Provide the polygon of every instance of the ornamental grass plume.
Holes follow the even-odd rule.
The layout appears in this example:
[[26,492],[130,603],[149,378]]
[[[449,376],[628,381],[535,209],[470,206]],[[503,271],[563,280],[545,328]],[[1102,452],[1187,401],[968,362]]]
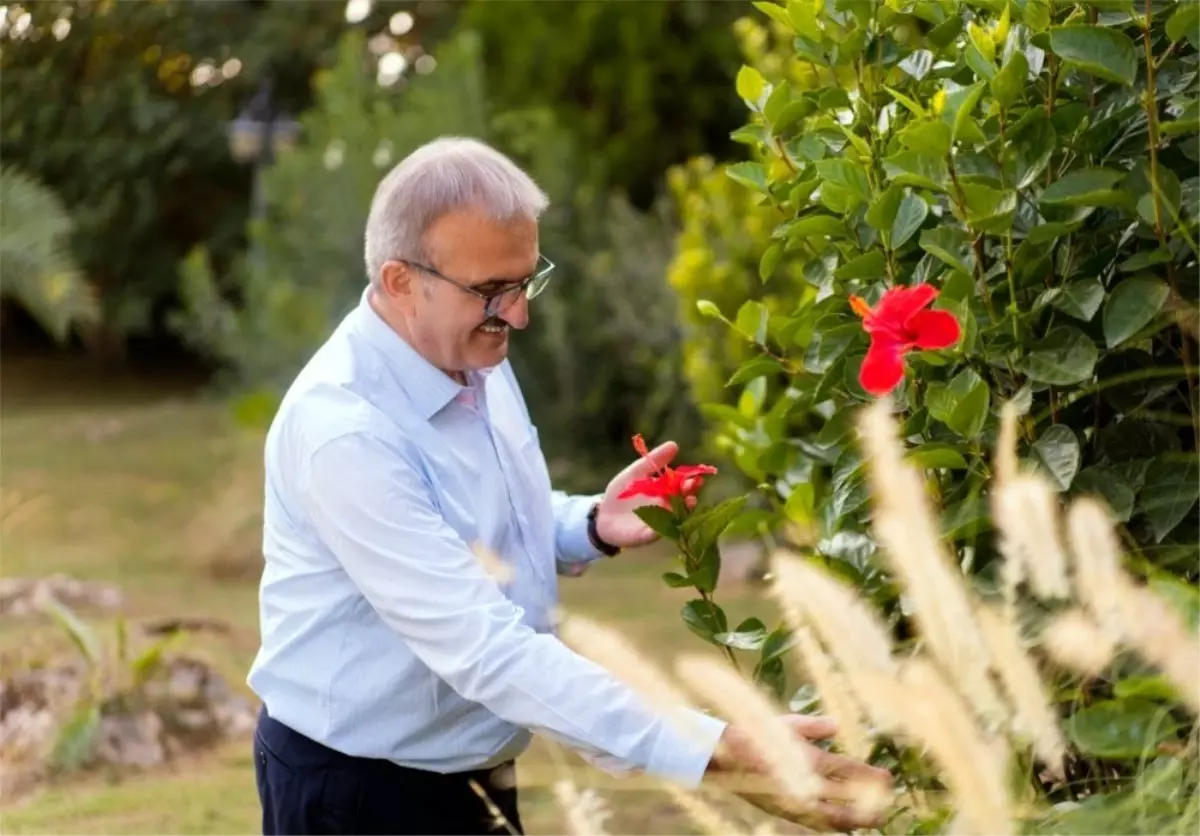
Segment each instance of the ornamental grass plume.
[[569,832],[575,836],[606,836],[605,824],[611,813],[603,799],[593,790],[580,791],[573,781],[567,778],[556,780],[552,787],[556,799],[565,816]]
[[962,576],[943,548],[939,526],[917,471],[904,462],[887,398],[880,400],[862,409],[860,427],[874,501],[873,529],[889,562],[902,583],[923,640],[946,671],[953,672],[958,685],[975,710],[990,724],[1005,722],[1008,713],[991,682],[987,654]]
[[699,793],[687,791],[672,783],[663,783],[662,788],[671,798],[675,805],[680,808],[699,829],[710,836],[725,836],[744,832],[744,826],[732,824],[723,814],[699,795]]
[[1110,635],[1101,629],[1089,615],[1081,609],[1075,608],[1054,616],[1041,635],[1042,645],[1050,657],[1060,664],[1087,676],[1096,676],[1112,661],[1116,646]]
[[1038,597],[1049,600],[1069,599],[1071,591],[1068,575],[1068,561],[1060,537],[1057,493],[1045,478],[1034,474],[1019,474],[998,484],[992,493],[991,504],[999,537],[998,546],[1007,563],[1019,567],[1006,577],[1010,583],[1016,579],[1027,578],[1033,591]]
[[937,667],[927,660],[915,658],[905,664],[899,679],[867,670],[861,673],[869,692],[859,694],[879,725],[887,731],[924,748],[940,767],[944,780],[954,799],[962,829],[954,831],[993,836],[1016,833],[1013,808],[1007,781],[1008,766],[1011,754],[1006,740],[1001,736],[990,736],[977,726],[974,715]]
[[1076,582],[1084,602],[1110,641],[1118,642],[1137,651],[1144,658],[1159,667],[1193,711],[1200,711],[1200,637],[1188,629],[1184,621],[1163,598],[1150,590],[1136,585],[1120,565],[1120,552],[1111,520],[1103,505],[1094,499],[1082,498],[1074,503],[1068,515],[1068,529],[1076,570]]
[[1013,620],[1011,610],[1002,612],[981,604],[977,610],[977,616],[997,673],[1014,709],[1012,728],[1016,735],[1032,745],[1033,750],[1055,777],[1062,778],[1066,744],[1059,726],[1058,717],[1050,700],[1036,663],[1022,645],[1019,627]]
[[796,742],[791,731],[778,715],[778,711],[763,694],[728,666],[706,656],[686,655],[676,660],[675,671],[680,680],[699,697],[711,704],[733,723],[741,727],[780,788],[795,801],[801,804],[814,800],[822,782],[803,748]]

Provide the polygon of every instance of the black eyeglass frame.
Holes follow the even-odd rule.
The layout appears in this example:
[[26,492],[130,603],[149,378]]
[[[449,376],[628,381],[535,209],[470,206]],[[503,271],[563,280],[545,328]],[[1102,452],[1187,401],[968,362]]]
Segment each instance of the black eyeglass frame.
[[408,265],[429,275],[444,281],[466,292],[484,300],[484,315],[489,318],[506,309],[524,292],[527,299],[533,299],[543,291],[549,282],[550,275],[556,266],[550,259],[539,253],[538,258],[538,267],[533,274],[512,285],[491,293],[485,293],[443,274],[430,266],[410,260],[402,260]]

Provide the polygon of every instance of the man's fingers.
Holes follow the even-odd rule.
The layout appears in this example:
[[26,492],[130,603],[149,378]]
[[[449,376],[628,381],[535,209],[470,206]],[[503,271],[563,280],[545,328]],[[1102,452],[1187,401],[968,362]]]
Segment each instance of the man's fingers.
[[818,749],[814,757],[814,769],[824,777],[833,778],[844,781],[868,782],[873,781],[890,784],[892,780],[892,774],[884,769],[839,754],[827,752]]
[[818,802],[814,808],[814,816],[827,828],[839,831],[847,831],[871,827],[880,823],[881,817],[879,813],[874,811],[861,809],[851,803],[846,805],[829,802]]
[[629,467],[627,472],[630,478],[639,478],[650,475],[656,471],[661,469],[670,463],[678,452],[678,444],[672,441],[667,441],[650,450],[646,457],[641,457]]
[[832,718],[815,715],[793,714],[785,715],[785,720],[792,731],[803,739],[812,740],[826,739],[832,737],[837,732],[837,724]]

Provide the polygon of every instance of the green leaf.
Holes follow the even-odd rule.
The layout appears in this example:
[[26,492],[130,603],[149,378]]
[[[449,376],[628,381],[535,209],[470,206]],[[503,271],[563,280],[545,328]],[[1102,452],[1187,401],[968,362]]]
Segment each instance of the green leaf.
[[56,621],[66,633],[76,648],[90,665],[97,665],[102,661],[100,640],[90,626],[76,616],[74,612],[60,603],[52,596],[41,602],[41,608]]
[[1085,279],[1068,284],[1062,288],[1060,293],[1051,301],[1054,307],[1075,318],[1086,322],[1091,320],[1100,306],[1105,296],[1105,290],[1102,284],[1096,279]]
[[849,323],[814,332],[805,357],[805,367],[808,371],[819,374],[828,370],[838,358],[842,356],[852,344],[863,335],[861,323]]
[[669,540],[674,541],[678,539],[679,533],[676,520],[669,510],[657,505],[643,505],[634,509],[634,513],[649,527],[659,535]]
[[1173,259],[1170,253],[1167,249],[1157,248],[1136,253],[1118,266],[1122,272],[1134,272],[1141,271],[1159,264],[1168,263]]
[[1121,523],[1128,522],[1132,515],[1136,497],[1135,491],[1116,469],[1103,465],[1096,465],[1080,471],[1073,483],[1074,492],[1078,494],[1091,495],[1100,499],[1108,506],[1114,520]]
[[925,201],[912,194],[908,194],[902,199],[891,229],[891,235],[890,246],[895,250],[901,247],[920,229],[928,214],[929,208]]
[[953,445],[937,442],[930,442],[906,452],[906,459],[915,466],[924,469],[966,469],[968,465],[962,454]]
[[930,415],[942,422],[964,438],[973,439],[977,437],[987,418],[990,399],[990,387],[973,369],[965,369],[953,378],[949,384],[930,384],[926,401]]
[[1017,195],[1015,191],[1001,191],[981,184],[971,183],[962,183],[961,190],[966,211],[966,217],[961,217],[955,206],[955,214],[976,231],[998,233],[1006,232],[1012,228],[1012,220],[1017,204]]
[[1112,348],[1123,343],[1135,335],[1157,315],[1165,303],[1170,293],[1168,286],[1155,276],[1144,275],[1129,278],[1119,283],[1113,290],[1106,301],[1103,314],[1103,329],[1107,346]]
[[777,118],[792,99],[792,92],[787,81],[783,81],[772,89],[763,106],[762,112],[767,123],[773,125]]
[[1024,52],[1019,50],[1014,50],[999,72],[990,80],[990,87],[993,96],[1001,107],[1005,109],[1011,108],[1023,95],[1028,86],[1029,64]]
[[943,161],[945,156],[949,153],[952,141],[950,126],[941,120],[925,120],[911,123],[901,130],[898,136],[901,142],[909,149],[928,154],[939,161]]
[[766,88],[766,81],[758,70],[744,64],[737,73],[735,84],[736,93],[753,109],[757,109],[759,100]]
[[1059,386],[1079,383],[1091,378],[1098,356],[1098,349],[1088,336],[1074,326],[1058,326],[1043,339],[1034,343],[1029,352],[1020,362],[1020,369],[1034,381]]
[[741,512],[747,501],[747,496],[739,496],[724,500],[717,505],[702,511],[694,511],[680,524],[680,531],[694,551],[698,553],[704,552],[714,545],[724,530]]
[[817,21],[816,14],[811,3],[801,0],[790,0],[787,4],[787,12],[796,33],[819,44],[822,40],[822,31]]
[[841,186],[855,196],[866,202],[870,199],[870,185],[865,169],[860,165],[848,160],[835,159],[817,161],[814,165],[822,179],[829,183]]
[[1083,754],[1110,759],[1138,759],[1155,749],[1159,743],[1173,738],[1180,725],[1164,708],[1149,702],[1138,700],[1105,700],[1093,704],[1075,713],[1067,722],[1067,734]]
[[925,117],[927,113],[920,103],[888,86],[884,85],[884,89],[898,102],[910,111],[914,116],[921,117]]
[[1096,25],[1074,24],[1050,28],[1049,43],[1052,52],[1086,72],[1103,79],[1132,86],[1137,79],[1138,61],[1137,50],[1132,40],[1120,30]]
[[751,4],[756,8],[776,21],[789,28],[793,27],[786,8],[773,2],[764,2],[760,0]]
[[900,206],[904,193],[903,189],[896,185],[892,185],[881,194],[872,202],[865,215],[865,221],[877,230],[884,232],[890,231]]
[[60,729],[50,756],[50,762],[53,769],[60,772],[71,772],[85,765],[91,757],[101,719],[99,707],[96,703],[89,701],[80,707]]
[[[947,110],[953,111],[952,134],[952,139],[966,139],[966,126],[971,120],[971,115],[984,90],[985,82],[978,82],[964,91],[957,91],[947,96]],[[952,108],[951,102],[955,102],[957,106]]]
[[701,599],[693,599],[685,604],[681,613],[685,625],[700,637],[716,645],[716,634],[727,632],[728,628],[726,615],[720,607],[713,602],[705,601]]
[[764,252],[759,264],[759,272],[760,280],[764,282],[768,281],[778,266],[782,258],[784,246],[781,242],[776,242],[769,246]]
[[727,382],[726,386],[741,385],[760,377],[777,374],[782,370],[780,363],[774,358],[760,355],[751,358],[742,363]]
[[923,231],[920,238],[920,247],[952,267],[969,276],[974,272],[975,258],[970,237],[966,231],[947,226],[941,226]]
[[682,588],[692,586],[692,583],[688,577],[683,574],[676,572],[667,572],[661,576],[666,585],[672,588]]
[[1196,632],[1200,627],[1200,588],[1171,575],[1157,574],[1149,578],[1149,587],[1153,593],[1162,597],[1176,610],[1189,630]]
[[766,341],[769,313],[766,307],[760,302],[753,300],[747,300],[739,309],[735,322],[738,331],[749,339],[760,345]]
[[761,193],[769,194],[765,165],[757,162],[742,162],[726,166],[724,170],[726,175],[732,180]]
[[1023,15],[1024,21],[1032,33],[1037,34],[1045,31],[1049,28],[1051,21],[1050,9],[1048,0],[1026,0]]
[[710,300],[705,299],[701,299],[696,301],[696,308],[701,315],[710,318],[719,319],[723,321],[727,321],[721,312],[718,306]]
[[780,135],[786,132],[802,119],[816,111],[817,105],[809,98],[796,98],[785,105],[774,118],[772,126],[775,134]]
[[872,250],[857,257],[843,265],[835,271],[834,276],[836,280],[865,279],[877,279],[884,275],[886,262],[884,254],[878,250]]
[[1166,32],[1171,41],[1177,42],[1185,38],[1191,41],[1193,46],[1200,50],[1200,4],[1189,1],[1179,3],[1176,10],[1166,22]]
[[1122,195],[1113,190],[1113,186],[1125,176],[1124,173],[1100,168],[1074,170],[1044,189],[1039,199],[1039,203],[1049,205],[1086,206],[1112,205],[1123,201]]
[[942,535],[953,542],[957,542],[974,538],[991,529],[992,525],[989,505],[986,501],[977,497],[969,496],[961,501],[947,508],[941,515],[940,524]]
[[768,631],[765,625],[760,619],[751,617],[745,620],[736,627],[734,631],[716,633],[715,638],[717,643],[737,649],[751,651],[759,651],[765,643]]
[[1122,700],[1141,698],[1169,702],[1176,702],[1179,698],[1178,693],[1166,678],[1162,676],[1131,676],[1126,678],[1118,680],[1113,687],[1113,692],[1116,697]]
[[721,560],[720,551],[713,545],[693,554],[693,558],[688,567],[689,571],[688,580],[691,585],[699,591],[705,593],[712,593],[715,589],[720,574]]
[[798,523],[808,523],[814,520],[815,495],[813,485],[809,483],[798,483],[793,486],[785,504],[784,513],[791,520]]
[[947,192],[946,185],[949,179],[948,169],[944,159],[926,151],[907,150],[892,155],[883,160],[885,171],[894,184],[912,186],[942,192]]
[[831,215],[821,214],[814,214],[802,217],[798,219],[788,227],[788,240],[817,236],[828,237],[846,237],[845,223],[840,219]]
[[1195,457],[1185,461],[1166,459],[1156,461],[1147,475],[1146,482],[1140,497],[1140,506],[1154,534],[1156,542],[1162,542],[1187,515],[1200,497],[1200,473]]
[[1050,477],[1052,482],[1059,491],[1066,491],[1071,485],[1079,469],[1081,458],[1081,450],[1075,433],[1068,427],[1062,424],[1057,424],[1048,428],[1032,445],[1033,452]]

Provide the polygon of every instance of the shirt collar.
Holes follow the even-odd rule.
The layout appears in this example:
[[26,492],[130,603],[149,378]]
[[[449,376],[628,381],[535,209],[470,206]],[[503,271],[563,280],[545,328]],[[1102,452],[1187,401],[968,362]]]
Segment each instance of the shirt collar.
[[379,351],[389,368],[393,371],[412,402],[425,420],[430,419],[455,399],[464,400],[474,392],[479,394],[477,402],[482,401],[483,382],[492,370],[486,369],[467,373],[468,386],[461,385],[421,356],[413,347],[385,322],[369,303],[370,287],[364,291],[355,313],[355,329]]

